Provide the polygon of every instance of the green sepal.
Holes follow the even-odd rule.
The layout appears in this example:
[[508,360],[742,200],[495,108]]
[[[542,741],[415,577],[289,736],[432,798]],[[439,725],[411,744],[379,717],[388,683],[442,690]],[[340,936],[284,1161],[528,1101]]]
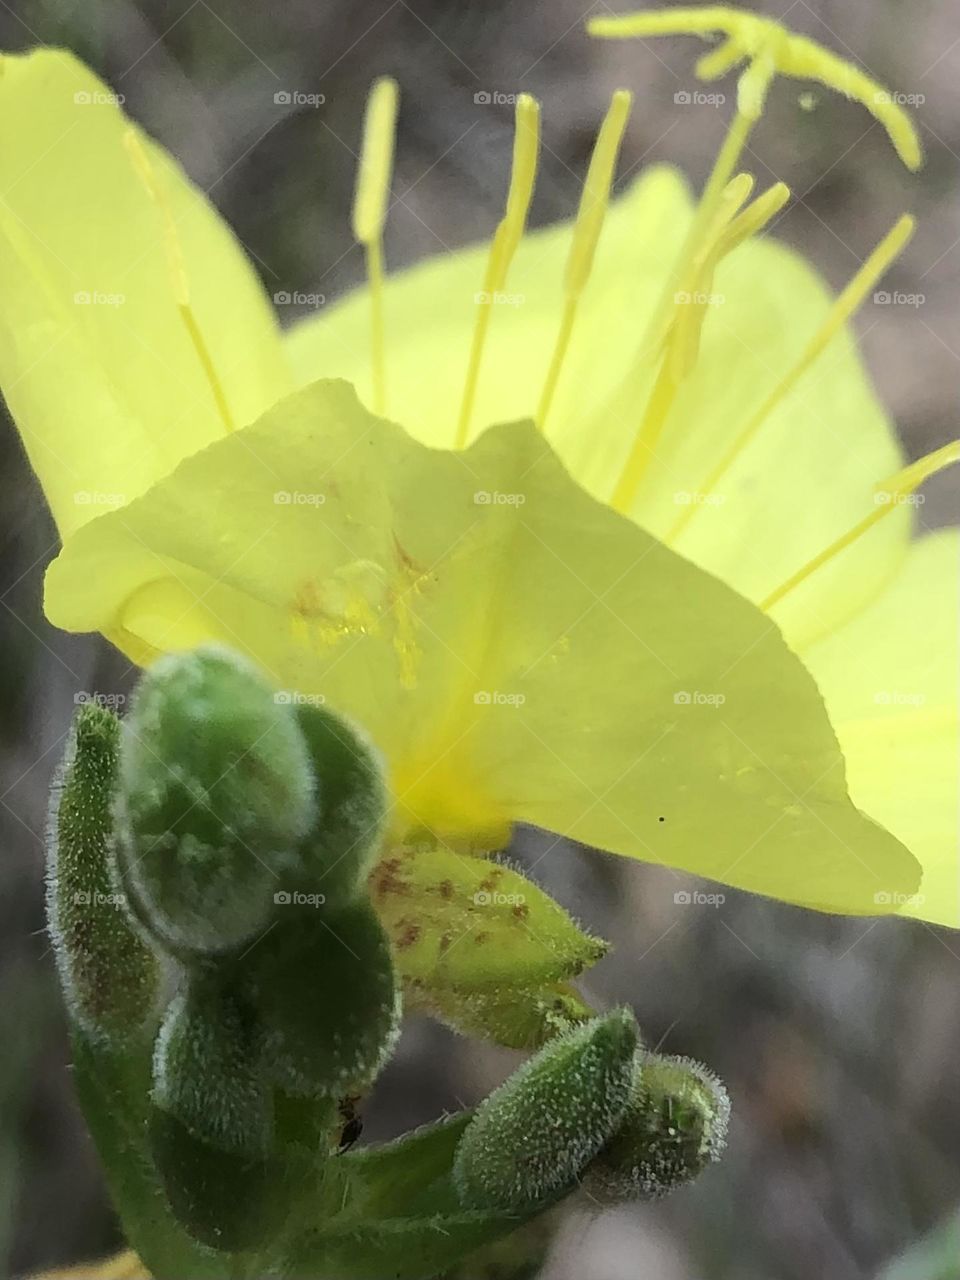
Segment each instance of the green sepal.
[[[338,1280],[421,1280],[443,1273],[482,1246],[502,1239],[542,1210],[540,1206],[519,1212],[463,1210],[451,1178],[451,1167],[459,1142],[473,1115],[463,1111],[383,1145],[352,1151],[330,1162],[319,1214],[290,1248],[291,1265],[286,1275],[303,1280],[314,1280],[317,1275],[337,1276]],[[322,1210],[328,1205],[332,1211],[328,1217]]]
[[530,1214],[462,1211],[458,1213],[332,1224],[297,1243],[293,1263],[283,1275],[300,1280],[317,1280],[317,1276],[335,1276],[340,1280],[428,1280],[441,1274],[475,1250],[514,1231],[526,1221]]
[[120,724],[113,712],[95,703],[86,703],[76,713],[65,758],[53,790],[50,815],[47,890],[48,920],[60,977],[70,1015],[87,1033],[119,1044],[142,1037],[159,1016],[158,1001],[161,982],[158,960],[130,924],[122,891],[111,872],[112,816],[119,766]]
[[139,913],[163,946],[199,955],[220,953],[241,946],[267,924],[272,913],[275,884],[300,869],[296,849],[315,815],[314,775],[293,708],[279,700],[259,672],[239,656],[211,645],[190,652],[162,657],[141,680],[123,731],[118,851],[123,881],[137,900]]
[[704,1066],[688,1058],[641,1053],[637,1055],[630,1098],[618,1129],[585,1172],[584,1184],[593,1199],[610,1204],[655,1199],[695,1179],[711,1163],[719,1159],[725,1146],[730,1110],[729,1096],[719,1079]]
[[635,1021],[629,1010],[619,1010],[571,1030],[549,1042],[479,1106],[458,1147],[452,1175],[464,1208],[513,1211],[548,1202],[574,1188],[584,1167],[613,1136],[629,1101],[638,1033]]
[[[432,1013],[467,1035],[481,1035],[512,1047],[530,1047],[547,1039],[546,1007],[530,1018],[530,1000],[545,989],[568,982],[603,957],[608,944],[582,931],[565,911],[540,888],[511,867],[435,845],[392,848],[380,861],[369,881],[372,900],[393,944],[397,972],[402,980],[407,1007]],[[519,1019],[515,1018],[514,994],[523,992],[527,1008]]]
[[387,798],[382,763],[378,753],[362,732],[337,715],[311,704],[299,704],[295,712],[319,783],[321,799],[313,825],[302,844],[302,859],[307,886],[323,893],[327,906],[341,905],[354,901],[365,889],[366,879],[378,852],[384,826]]
[[272,1161],[274,1123],[271,1092],[256,1069],[255,1030],[248,1009],[211,974],[194,974],[188,979],[185,991],[174,999],[163,1022],[155,1050],[149,1126],[151,1151],[168,1200],[177,1219],[195,1239],[213,1248],[229,1251],[245,1250],[266,1243],[282,1219],[282,1207],[275,1198],[279,1174]]
[[490,1040],[509,1048],[528,1051],[539,1048],[549,1040],[576,1025],[589,1021],[596,1013],[571,984],[558,983],[529,991],[507,986],[496,990],[468,991],[435,988],[432,993],[432,1012],[462,1034]]
[[258,1016],[260,1069],[276,1086],[295,1096],[338,1098],[366,1090],[386,1061],[398,1030],[400,1007],[388,940],[370,904],[364,901],[336,910],[290,904],[279,908],[279,922],[252,948],[240,967],[241,982]]

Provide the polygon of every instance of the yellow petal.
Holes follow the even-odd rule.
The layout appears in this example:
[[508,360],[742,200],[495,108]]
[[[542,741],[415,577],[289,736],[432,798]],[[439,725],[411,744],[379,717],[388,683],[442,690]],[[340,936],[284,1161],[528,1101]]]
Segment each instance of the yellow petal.
[[[108,88],[68,52],[47,49],[0,60],[0,384],[62,532],[68,534],[105,509],[133,499],[185,456],[225,433],[211,381],[179,307],[162,206],[149,194],[123,140],[130,125]],[[189,292],[190,307],[233,421],[240,426],[256,418],[288,388],[285,363],[267,298],[231,232],[166,152],[139,135],[174,225]]]
[[918,897],[903,904],[904,913],[955,927],[960,926],[960,796],[958,789],[958,654],[960,647],[956,594],[960,556],[957,530],[926,536],[912,547],[896,578],[874,603],[844,628],[813,647],[804,656],[825,697],[846,758],[851,793],[856,803],[908,845],[923,866],[923,880]]
[[[122,512],[106,514],[70,538],[47,576],[47,613],[58,626],[136,637],[135,655],[193,642],[200,631],[245,649],[284,687],[320,695],[365,726],[390,762],[397,834],[430,830],[451,840],[503,840],[514,821],[531,822],[608,850],[685,869],[791,901],[852,912],[873,911],[876,892],[913,892],[918,868],[902,846],[852,808],[845,791],[842,759],[815,685],[767,618],[726,587],[580,491],[530,422],[490,429],[464,454],[430,450],[362,409],[348,385],[318,384],[284,402],[253,427],[215,443]],[[166,605],[151,603],[151,582],[174,581]]]

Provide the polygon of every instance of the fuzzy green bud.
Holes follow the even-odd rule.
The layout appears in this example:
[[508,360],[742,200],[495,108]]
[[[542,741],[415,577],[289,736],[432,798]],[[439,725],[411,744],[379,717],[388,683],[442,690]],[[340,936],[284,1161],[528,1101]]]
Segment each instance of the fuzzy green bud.
[[321,798],[316,819],[302,847],[305,874],[311,885],[324,895],[327,905],[353,901],[362,890],[379,848],[386,812],[386,791],[379,754],[362,734],[337,715],[312,705],[301,704],[296,711],[319,785]]
[[270,1157],[273,1129],[272,1098],[256,1069],[253,1024],[248,1010],[212,976],[203,973],[191,976],[185,991],[172,1000],[156,1043],[149,1139],[155,1163],[174,1215],[195,1239],[220,1250],[238,1251],[255,1246],[268,1237],[278,1209],[272,1189],[275,1180]]
[[387,938],[372,907],[366,901],[330,912],[323,904],[304,906],[292,901],[281,909],[289,913],[250,953],[244,962],[245,989],[259,1018],[261,1041],[261,1069],[272,1082],[290,1094],[308,1097],[330,1096],[338,1098],[363,1091],[378,1074],[394,1042],[399,1021],[399,1001]]
[[259,673],[244,660],[220,648],[206,647],[161,659],[144,676],[124,728],[121,768],[121,840],[118,850],[122,879],[158,940],[175,951],[206,955],[241,946],[267,925],[272,914],[275,885],[300,867],[296,848],[313,822],[315,806],[313,773],[304,741],[291,707],[279,700]]
[[730,1110],[729,1098],[721,1082],[708,1069],[691,1059],[640,1054],[637,1059],[630,1100],[619,1128],[589,1167],[584,1179],[585,1190],[596,1200],[610,1204],[657,1198],[696,1178],[711,1163],[719,1159],[725,1146]]
[[637,1026],[629,1010],[619,1010],[565,1032],[546,1045],[479,1106],[458,1147],[452,1172],[460,1201],[467,1209],[517,1211],[552,1199],[574,1188],[584,1167],[610,1139],[622,1117],[630,1095],[637,1038]]
[[87,1034],[117,1044],[137,1035],[158,1011],[157,1004],[160,983],[157,959],[130,925],[122,893],[112,877],[110,860],[113,834],[112,808],[118,776],[120,723],[110,710],[93,703],[82,705],[76,715],[66,757],[53,792],[50,817],[47,895],[49,924],[62,985],[71,1015]]

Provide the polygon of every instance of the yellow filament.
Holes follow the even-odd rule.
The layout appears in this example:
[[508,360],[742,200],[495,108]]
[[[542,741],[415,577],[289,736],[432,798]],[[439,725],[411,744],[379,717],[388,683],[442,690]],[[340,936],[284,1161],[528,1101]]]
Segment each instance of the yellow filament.
[[[748,444],[752,441],[765,421],[791,391],[824,351],[834,337],[850,319],[911,238],[915,227],[915,219],[904,214],[878,245],[834,302],[828,314],[796,362],[772,390],[734,438],[700,487],[700,492],[708,494],[714,491],[725,473]],[[678,539],[697,508],[692,506],[683,510],[665,538],[668,544]]]
[[536,177],[540,140],[540,114],[538,102],[527,94],[520,94],[516,100],[514,144],[510,184],[503,217],[493,237],[484,276],[483,288],[477,299],[477,311],[456,433],[455,448],[463,448],[467,443],[484,348],[495,298],[505,285],[510,264],[523,235]]
[[[751,175],[741,174],[728,184],[721,196],[713,219],[704,236],[702,245],[692,257],[683,286],[675,295],[673,313],[667,333],[668,343],[666,355],[673,381],[678,385],[694,367],[699,350],[701,334],[709,303],[715,269],[724,251],[725,238],[730,228],[740,218],[738,212],[752,192],[754,181]],[[645,456],[650,457],[650,442],[645,423],[638,434],[645,437],[647,446]]]
[[929,478],[960,460],[960,439],[950,443],[918,460],[875,488],[875,509],[791,576],[764,599],[759,607],[766,611],[780,602],[785,596],[858,539],[874,525],[897,508],[902,500],[912,494]]
[[181,317],[212,393],[217,410],[227,432],[232,432],[235,426],[220,379],[190,301],[189,284],[176,224],[168,194],[158,177],[147,152],[133,128],[128,128],[123,135],[123,142],[134,168],[149,197],[156,206],[160,214],[167,265],[175,300]]
[[582,192],[565,271],[564,285],[565,297],[564,309],[536,416],[540,429],[544,431],[572,334],[579,300],[591,273],[596,249],[609,204],[611,189],[624,132],[632,104],[632,94],[624,89],[614,93],[596,140]]
[[356,240],[364,246],[371,303],[371,340],[373,407],[377,414],[386,413],[386,387],[383,300],[384,287],[383,234],[392,175],[398,103],[397,83],[391,77],[383,77],[374,82],[368,98],[364,121],[360,161],[352,215],[353,232]]
[[751,193],[755,181],[748,174],[739,174],[722,191],[703,238],[701,248],[685,262],[685,275],[678,280],[684,287],[675,292],[672,299],[673,315],[656,338],[655,345],[658,349],[665,337],[667,342],[663,364],[629,454],[611,498],[611,505],[620,513],[627,512],[632,505],[644,476],[655,455],[655,450],[681,382],[695,361],[706,304],[700,297],[701,286],[709,285],[713,268],[713,255],[725,232]]

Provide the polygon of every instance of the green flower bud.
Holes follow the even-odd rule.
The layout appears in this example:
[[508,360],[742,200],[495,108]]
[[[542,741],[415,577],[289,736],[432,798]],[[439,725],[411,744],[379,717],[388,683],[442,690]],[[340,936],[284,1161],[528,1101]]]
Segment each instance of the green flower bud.
[[77,711],[65,760],[53,791],[49,837],[48,890],[48,921],[61,980],[71,1015],[87,1034],[117,1044],[137,1035],[159,1011],[157,1005],[160,982],[157,959],[130,925],[122,893],[111,876],[112,806],[118,777],[120,724],[108,709],[90,702]]
[[338,1098],[363,1091],[378,1074],[395,1040],[399,1018],[399,1002],[388,942],[372,906],[365,902],[330,912],[321,905],[304,908],[293,902],[281,908],[291,914],[254,947],[244,962],[245,988],[261,1022],[261,1069],[277,1086],[294,1095],[313,1097],[326,1095]]
[[588,1168],[584,1181],[586,1192],[604,1204],[656,1198],[696,1178],[711,1163],[719,1159],[725,1145],[730,1109],[729,1098],[721,1082],[705,1067],[691,1059],[638,1054],[630,1101],[618,1130]]
[[548,1043],[479,1106],[457,1149],[452,1173],[461,1204],[467,1209],[517,1211],[552,1199],[574,1188],[584,1167],[614,1134],[629,1100],[637,1038],[637,1027],[629,1010],[620,1010],[571,1029]]
[[339,716],[310,704],[297,707],[297,716],[320,788],[320,802],[316,819],[302,847],[305,875],[310,885],[323,894],[328,905],[353,901],[365,888],[365,882],[378,853],[385,820],[387,798],[380,756],[363,735]]
[[273,1134],[272,1094],[257,1072],[253,1024],[249,1012],[209,974],[194,974],[169,1008],[157,1040],[149,1130],[152,1154],[171,1208],[185,1229],[198,1241],[221,1250],[240,1251],[263,1243],[272,1231],[280,1208],[275,1193],[277,1179],[270,1156]]
[[214,646],[163,658],[144,676],[125,724],[121,766],[122,838],[118,851],[122,877],[160,942],[178,952],[207,954],[231,950],[250,940],[271,919],[275,886],[300,865],[295,850],[314,818],[313,774],[305,744],[290,706],[278,700],[258,672],[240,658]]

